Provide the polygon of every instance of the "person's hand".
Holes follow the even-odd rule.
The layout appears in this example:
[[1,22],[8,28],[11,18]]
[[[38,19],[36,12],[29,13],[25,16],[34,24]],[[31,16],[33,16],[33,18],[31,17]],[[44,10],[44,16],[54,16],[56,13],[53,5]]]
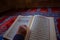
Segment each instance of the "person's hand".
[[17,34],[23,35],[25,37],[27,32],[27,28],[29,28],[25,25],[21,25],[18,30]]

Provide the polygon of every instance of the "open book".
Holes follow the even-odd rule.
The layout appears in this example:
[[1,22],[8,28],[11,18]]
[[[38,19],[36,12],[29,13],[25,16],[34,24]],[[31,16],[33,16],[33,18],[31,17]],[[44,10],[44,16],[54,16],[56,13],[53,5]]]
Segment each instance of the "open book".
[[[54,18],[53,17],[45,17],[45,16],[35,15],[35,16],[21,16],[19,15],[13,24],[11,25],[11,27],[9,28],[9,30],[6,31],[6,33],[4,34],[4,38],[10,39],[9,40],[13,40],[14,36],[15,36],[17,31],[17,32],[20,25],[27,25],[29,27],[29,29],[27,29],[27,34],[26,34],[25,40],[58,40],[56,39],[56,32],[55,33]],[[30,29],[30,30],[29,30]]]

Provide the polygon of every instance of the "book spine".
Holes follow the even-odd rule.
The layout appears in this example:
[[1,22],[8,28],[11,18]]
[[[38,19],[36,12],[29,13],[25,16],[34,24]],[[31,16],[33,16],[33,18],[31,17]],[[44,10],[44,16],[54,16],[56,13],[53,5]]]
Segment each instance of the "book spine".
[[25,39],[25,40],[29,40],[30,35],[31,31],[30,30],[32,26],[32,24],[34,20],[34,17],[36,16],[33,16],[30,21],[29,26],[29,28],[27,28],[27,33]]

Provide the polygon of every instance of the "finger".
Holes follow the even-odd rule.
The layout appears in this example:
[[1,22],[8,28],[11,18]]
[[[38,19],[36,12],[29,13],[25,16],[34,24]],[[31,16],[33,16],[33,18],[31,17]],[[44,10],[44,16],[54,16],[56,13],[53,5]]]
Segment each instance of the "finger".
[[26,25],[21,25],[20,27],[21,29],[25,29],[26,31],[27,27]]

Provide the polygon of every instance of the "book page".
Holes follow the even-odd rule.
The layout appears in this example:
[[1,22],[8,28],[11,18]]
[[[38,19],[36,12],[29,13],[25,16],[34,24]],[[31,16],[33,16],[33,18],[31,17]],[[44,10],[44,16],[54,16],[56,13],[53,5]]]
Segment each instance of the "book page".
[[[49,32],[52,32],[52,30],[50,30],[51,25],[50,27],[51,24],[50,19],[47,18],[42,16],[35,16],[34,20],[30,29],[31,31],[30,37],[29,40],[52,40],[50,39],[51,35],[50,37],[51,33]],[[55,38],[55,40],[56,40],[56,37],[56,36],[52,38]],[[54,27],[53,31],[54,30],[55,29]],[[53,34],[52,36],[54,36]],[[53,22],[53,21],[52,20],[52,22]],[[53,23],[53,25],[54,25],[54,24]],[[55,35],[55,32],[54,33]]]
[[54,18],[52,17],[48,17],[48,18],[50,21],[50,40],[57,40],[56,32],[54,22]]
[[11,27],[4,35],[5,38],[12,40],[16,34],[16,33],[18,30],[19,26],[24,25],[28,26],[28,28],[33,17],[31,16],[18,16],[18,17],[14,23],[13,23]]

